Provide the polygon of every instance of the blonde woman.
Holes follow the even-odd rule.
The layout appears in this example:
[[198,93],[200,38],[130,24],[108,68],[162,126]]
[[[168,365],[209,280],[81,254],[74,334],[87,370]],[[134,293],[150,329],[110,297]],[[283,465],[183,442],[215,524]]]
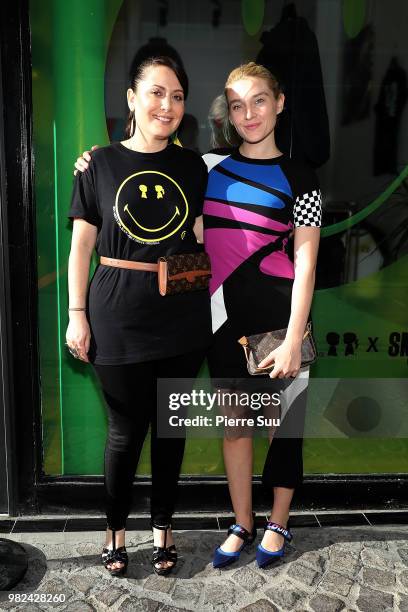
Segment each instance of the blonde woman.
[[[225,85],[225,98],[231,127],[242,139],[240,146],[229,151],[214,151],[203,156],[210,171],[204,207],[204,243],[211,260],[212,276],[210,285],[214,339],[209,356],[210,373],[213,377],[235,380],[249,378],[242,348],[237,342],[240,337],[285,328],[287,332],[284,342],[258,366],[263,367],[273,364],[271,390],[279,386],[292,398],[290,408],[271,443],[263,473],[263,482],[273,494],[273,505],[257,554],[258,565],[264,567],[284,554],[284,542],[292,538],[287,526],[290,506],[294,491],[303,479],[302,438],[308,369],[301,367],[301,343],[308,320],[313,293],[321,220],[321,194],[315,173],[308,167],[292,160],[278,149],[275,142],[275,125],[284,105],[284,96],[275,77],[264,67],[251,62],[232,70]],[[256,533],[252,508],[252,479],[253,449],[251,436],[225,436],[224,441],[224,459],[236,523],[229,528],[227,540],[215,551],[214,567],[222,567],[235,561],[244,547],[254,541]],[[289,238],[293,235],[294,263],[289,256]]]

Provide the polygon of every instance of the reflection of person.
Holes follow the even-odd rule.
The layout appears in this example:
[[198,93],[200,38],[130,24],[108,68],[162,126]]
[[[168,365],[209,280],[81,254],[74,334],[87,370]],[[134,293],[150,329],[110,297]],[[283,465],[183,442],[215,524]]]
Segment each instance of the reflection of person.
[[[209,355],[210,372],[213,377],[231,380],[233,386],[238,378],[250,382],[242,349],[237,340],[241,337],[288,327],[283,343],[258,365],[262,367],[273,364],[270,383],[272,392],[276,392],[276,386],[284,389],[289,407],[277,434],[273,436],[264,468],[263,482],[274,495],[273,506],[257,556],[258,564],[263,567],[284,553],[284,539],[290,540],[291,534],[286,528],[292,496],[295,488],[303,479],[302,448],[303,423],[307,386],[308,368],[301,368],[301,342],[308,319],[313,292],[321,219],[321,195],[314,171],[282,154],[275,144],[274,131],[277,116],[283,109],[284,97],[275,78],[266,68],[251,62],[232,71],[226,83],[225,93],[229,111],[229,120],[244,142],[230,152],[214,151],[204,156],[209,169],[209,177],[204,208],[205,247],[211,259],[212,273],[211,285],[214,340]],[[224,566],[235,560],[244,546],[254,540],[256,534],[252,512],[252,437],[227,435],[224,439],[224,460],[237,524],[228,530],[228,538],[215,552],[214,567]],[[294,264],[288,256],[288,237],[294,233]]]
[[[153,568],[159,574],[169,573],[177,560],[171,529],[177,486],[184,450],[185,439],[157,438],[156,379],[162,377],[194,378],[198,372],[211,337],[209,296],[207,291],[196,291],[163,297],[159,294],[157,275],[151,268],[160,257],[177,253],[191,253],[200,250],[197,240],[202,241],[202,204],[207,178],[207,170],[201,158],[193,152],[168,142],[169,136],[175,132],[183,116],[188,83],[184,70],[171,58],[150,58],[138,65],[127,93],[129,115],[127,140],[99,148],[94,154],[88,169],[76,177],[69,216],[74,219],[69,266],[69,287],[70,319],[66,337],[70,351],[78,358],[92,363],[101,385],[108,409],[108,431],[104,465],[107,521],[106,544],[101,557],[105,566],[112,574],[124,573],[128,562],[125,545],[125,527],[131,504],[133,479],[149,424],[152,430],[151,443],[152,482],[151,515],[154,539]],[[90,258],[95,246],[99,256],[107,258],[98,266],[87,291]]]
[[234,146],[238,146],[242,141],[230,122],[228,120],[228,108],[225,95],[221,94],[214,99],[210,107],[208,116],[208,120],[211,131],[211,147],[219,149],[222,148],[228,148]]

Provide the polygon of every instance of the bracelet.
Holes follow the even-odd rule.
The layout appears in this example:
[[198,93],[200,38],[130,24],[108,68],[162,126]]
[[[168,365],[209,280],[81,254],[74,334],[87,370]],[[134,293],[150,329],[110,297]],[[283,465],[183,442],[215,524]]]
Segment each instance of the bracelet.
[[87,309],[85,308],[68,308],[68,311],[84,311]]

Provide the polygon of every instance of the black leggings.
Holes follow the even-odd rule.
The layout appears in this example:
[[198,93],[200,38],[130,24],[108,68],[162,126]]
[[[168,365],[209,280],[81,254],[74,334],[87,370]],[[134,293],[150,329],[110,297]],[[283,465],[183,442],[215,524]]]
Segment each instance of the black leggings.
[[184,452],[185,438],[157,438],[156,384],[157,378],[196,378],[205,356],[205,351],[199,350],[191,353],[154,361],[121,365],[93,365],[101,384],[108,410],[108,434],[105,447],[104,466],[104,479],[107,522],[109,527],[118,530],[124,528],[131,508],[133,480],[149,425],[151,425],[151,473],[152,483],[151,506],[151,519],[158,524],[168,524],[174,511],[177,486]]

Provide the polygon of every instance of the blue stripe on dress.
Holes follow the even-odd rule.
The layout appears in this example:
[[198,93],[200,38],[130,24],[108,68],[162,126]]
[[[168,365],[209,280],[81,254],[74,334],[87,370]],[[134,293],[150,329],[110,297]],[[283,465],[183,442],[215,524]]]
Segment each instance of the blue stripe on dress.
[[250,203],[264,206],[272,208],[284,208],[285,204],[280,198],[259,188],[254,187],[232,178],[219,173],[215,170],[211,170],[208,176],[208,184],[206,194],[206,199],[222,199],[242,203]]
[[292,197],[292,190],[286,177],[279,165],[258,165],[235,160],[228,157],[218,165],[242,177],[243,182],[247,179],[263,184],[274,189],[276,189]]

